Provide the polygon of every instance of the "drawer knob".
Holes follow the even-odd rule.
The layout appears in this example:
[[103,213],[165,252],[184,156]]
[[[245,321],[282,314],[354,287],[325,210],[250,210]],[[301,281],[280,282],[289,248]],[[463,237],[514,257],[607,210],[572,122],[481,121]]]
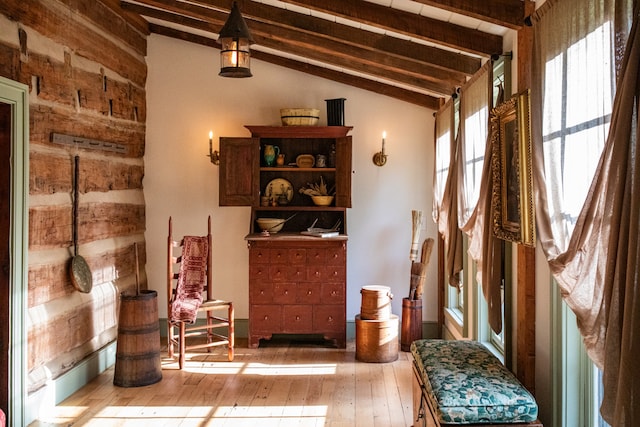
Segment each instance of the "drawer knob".
[[260,293],[260,295],[264,295],[265,294],[264,290],[261,290]]
[[332,316],[328,316],[328,321],[331,322],[333,321],[333,317]]
[[334,290],[330,292],[332,293],[331,294],[332,296],[336,296],[337,294],[338,293]]
[[265,321],[269,319],[268,315],[265,315],[263,319],[264,321],[265,319]]
[[300,316],[298,314],[296,317],[296,321],[299,321],[300,320]]
[[288,290],[285,290],[284,293],[284,295],[288,295]]
[[312,295],[312,290],[308,290],[307,293],[308,296]]

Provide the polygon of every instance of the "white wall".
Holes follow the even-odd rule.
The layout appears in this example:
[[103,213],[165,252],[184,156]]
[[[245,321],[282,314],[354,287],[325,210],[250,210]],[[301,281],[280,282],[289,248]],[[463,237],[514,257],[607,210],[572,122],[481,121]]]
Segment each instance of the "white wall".
[[[144,190],[146,201],[147,275],[150,289],[159,291],[160,318],[166,318],[165,272],[168,217],[173,216],[175,237],[187,234],[206,234],[206,217],[212,214],[214,281],[218,297],[234,301],[237,318],[248,318],[248,252],[244,238],[249,229],[250,207],[218,207],[218,166],[212,165],[207,157],[209,129],[214,131],[214,149],[220,136],[250,136],[244,125],[279,125],[279,109],[285,107],[315,107],[321,110],[320,125],[326,124],[326,99],[345,98],[345,124],[352,126],[353,146],[352,208],[347,213],[348,235],[347,321],[352,320],[360,312],[361,287],[370,283],[390,286],[394,295],[392,312],[401,315],[402,298],[408,294],[410,274],[411,209],[423,210],[427,221],[420,238],[436,237],[436,230],[431,218],[433,163],[433,111],[368,91],[361,90],[259,61],[252,60],[252,79],[232,79],[219,77],[219,50],[151,34],[148,41],[147,120]],[[437,318],[436,255],[434,250],[428,270],[423,306],[423,320],[435,322]],[[379,168],[372,163],[372,154],[380,150],[382,130],[387,132],[388,165]]]

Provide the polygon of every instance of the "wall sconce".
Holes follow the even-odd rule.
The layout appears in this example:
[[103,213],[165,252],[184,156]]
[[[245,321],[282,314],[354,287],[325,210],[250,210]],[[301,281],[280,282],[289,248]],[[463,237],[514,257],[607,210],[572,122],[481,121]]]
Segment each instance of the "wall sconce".
[[385,146],[386,132],[383,132],[382,137],[382,144],[381,151],[374,154],[373,159],[373,163],[377,166],[382,166],[386,164],[387,158],[387,154],[385,154]]
[[209,133],[209,152],[208,157],[210,157],[210,159],[211,163],[215,165],[219,165],[220,161],[219,151],[217,150],[213,151],[212,149],[212,145],[213,133],[211,130]]
[[234,0],[230,14],[224,26],[220,31],[218,41],[222,45],[220,54],[221,68],[219,75],[224,77],[241,78],[252,76],[250,69],[250,51],[249,47],[254,41],[235,1]]

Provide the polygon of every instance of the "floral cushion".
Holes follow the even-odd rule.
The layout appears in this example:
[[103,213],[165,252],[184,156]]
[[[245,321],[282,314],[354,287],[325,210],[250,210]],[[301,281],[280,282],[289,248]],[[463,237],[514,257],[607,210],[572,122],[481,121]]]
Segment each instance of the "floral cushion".
[[414,341],[411,346],[411,351],[426,388],[427,397],[431,402],[441,423],[450,424],[495,423],[518,423],[531,422],[537,419],[538,408],[534,398],[505,366],[481,343],[473,341],[425,340]]

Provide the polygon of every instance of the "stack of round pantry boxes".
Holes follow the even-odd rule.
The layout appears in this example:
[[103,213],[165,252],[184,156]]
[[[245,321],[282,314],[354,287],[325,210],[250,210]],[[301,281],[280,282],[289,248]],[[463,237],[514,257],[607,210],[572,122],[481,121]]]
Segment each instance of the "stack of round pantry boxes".
[[389,287],[376,285],[363,286],[361,290],[362,299],[360,315],[356,315],[356,359],[363,362],[392,362],[398,358],[398,316],[391,313],[391,305],[392,295]]

